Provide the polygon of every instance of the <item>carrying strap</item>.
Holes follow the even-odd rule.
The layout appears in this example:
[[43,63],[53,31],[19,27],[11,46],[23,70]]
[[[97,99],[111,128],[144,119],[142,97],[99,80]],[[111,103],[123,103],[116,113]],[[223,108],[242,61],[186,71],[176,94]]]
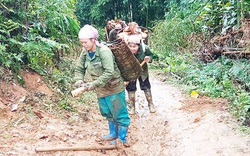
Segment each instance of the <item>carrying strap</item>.
[[141,43],[143,51],[144,53],[146,50],[145,44],[143,40],[144,39],[141,39]]

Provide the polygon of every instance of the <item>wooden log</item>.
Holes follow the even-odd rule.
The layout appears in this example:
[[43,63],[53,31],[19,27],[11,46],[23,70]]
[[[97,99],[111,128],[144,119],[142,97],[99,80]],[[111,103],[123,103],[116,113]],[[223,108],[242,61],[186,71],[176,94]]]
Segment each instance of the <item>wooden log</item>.
[[62,147],[46,148],[36,148],[35,151],[38,152],[48,152],[63,151],[84,151],[99,150],[108,150],[117,149],[117,145],[110,145],[102,146],[97,145],[93,146],[79,147]]
[[250,54],[250,52],[238,51],[225,51],[227,52],[222,52],[222,54]]
[[231,51],[229,52],[234,51],[244,51],[244,48],[226,48],[218,47],[214,47],[216,48],[212,49],[211,53],[213,54],[214,53],[222,53],[226,51]]
[[243,51],[245,49],[243,48],[226,48],[222,49],[224,50],[227,51],[225,50],[230,51]]
[[140,66],[142,66],[147,62],[143,60],[144,61],[140,63]]
[[72,96],[75,97],[84,92],[88,90],[87,89],[84,85],[83,87],[80,87],[72,91],[71,92]]
[[107,29],[107,27],[105,27],[105,32],[107,40],[108,42],[109,40],[109,35]]
[[243,33],[244,32],[243,29],[239,29],[239,30],[233,32],[225,36],[219,38],[216,40],[222,41],[220,40],[225,40],[226,39],[232,35],[235,35],[239,33]]

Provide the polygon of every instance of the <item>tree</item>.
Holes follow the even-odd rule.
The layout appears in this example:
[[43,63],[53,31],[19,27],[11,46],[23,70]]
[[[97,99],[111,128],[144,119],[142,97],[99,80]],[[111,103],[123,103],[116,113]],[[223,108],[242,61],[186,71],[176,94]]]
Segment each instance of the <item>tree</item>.
[[68,53],[68,47],[72,46],[75,42],[77,37],[76,36],[79,30],[79,24],[74,13],[74,4],[69,1],[59,0],[6,0],[4,1],[0,0],[0,7],[1,8],[0,17],[1,21],[0,26],[0,36],[1,42],[0,49],[0,65],[12,69],[17,73],[20,69],[22,65],[27,65],[39,73],[43,74],[47,66],[53,65],[53,60],[56,55],[58,59],[64,52]]
[[164,0],[158,0],[160,1],[152,0],[124,0],[120,1],[116,0],[98,0],[94,1],[88,0],[78,0],[76,7],[76,14],[78,18],[82,25],[85,24],[90,23],[94,24],[98,26],[103,26],[106,24],[104,20],[109,19],[121,18],[127,22],[135,21],[141,25],[144,26],[152,24],[154,20],[164,19],[165,12],[167,4],[168,1]]

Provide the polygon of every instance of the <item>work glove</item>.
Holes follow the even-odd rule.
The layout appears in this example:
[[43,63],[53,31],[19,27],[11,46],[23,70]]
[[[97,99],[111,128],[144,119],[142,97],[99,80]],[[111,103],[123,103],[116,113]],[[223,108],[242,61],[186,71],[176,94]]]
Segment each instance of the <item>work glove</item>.
[[79,80],[75,82],[74,85],[77,89],[78,88],[82,86],[83,85],[83,81],[81,80]]

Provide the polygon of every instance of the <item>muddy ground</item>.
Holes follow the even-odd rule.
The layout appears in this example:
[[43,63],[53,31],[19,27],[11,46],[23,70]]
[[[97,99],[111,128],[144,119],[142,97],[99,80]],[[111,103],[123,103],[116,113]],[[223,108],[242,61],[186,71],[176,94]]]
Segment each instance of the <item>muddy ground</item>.
[[[227,101],[224,99],[217,99],[213,100],[209,98],[200,96],[196,99],[183,94],[181,90],[163,81],[162,76],[156,72],[152,72],[150,78],[152,85],[153,100],[157,108],[157,112],[153,114],[149,113],[143,92],[138,89],[136,99],[136,107],[137,113],[131,117],[131,123],[127,138],[129,145],[121,155],[142,156],[237,156],[248,156],[250,152],[250,136],[242,133],[238,124],[234,118],[228,113],[227,106]],[[90,105],[84,105],[77,101],[74,106],[78,108],[79,113],[69,112],[53,112],[53,106],[45,100],[49,98],[52,103],[56,100],[52,90],[47,87],[40,76],[27,70],[24,74],[26,81],[26,87],[24,88],[15,83],[1,80],[0,88],[0,156],[10,155],[31,156],[99,156],[107,155],[114,156],[120,153],[116,150],[69,151],[41,152],[36,152],[35,149],[44,149],[60,147],[85,147],[108,146],[108,142],[100,142],[99,137],[104,134],[108,133],[107,121],[100,115],[95,98]],[[37,95],[37,100],[30,100],[29,96],[33,96]],[[48,110],[44,110],[44,106],[46,106]],[[31,90],[33,94],[30,94]]]

